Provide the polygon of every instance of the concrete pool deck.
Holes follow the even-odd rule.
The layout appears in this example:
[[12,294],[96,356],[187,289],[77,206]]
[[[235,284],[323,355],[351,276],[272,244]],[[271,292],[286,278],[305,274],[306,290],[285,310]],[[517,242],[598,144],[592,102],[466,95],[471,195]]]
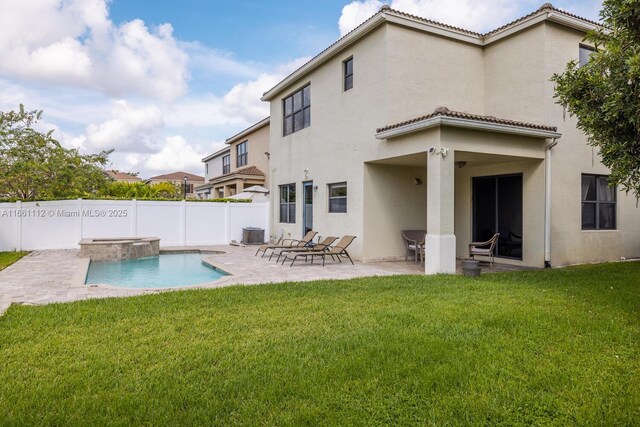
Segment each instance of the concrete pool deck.
[[[171,291],[179,289],[216,288],[237,285],[249,285],[271,283],[354,278],[358,277],[415,274],[422,274],[423,268],[412,262],[387,262],[365,263],[356,262],[353,266],[348,261],[341,263],[328,261],[325,267],[318,261],[312,265],[301,261],[290,267],[288,263],[283,266],[267,258],[255,257],[256,247],[218,246],[204,246],[206,247],[178,248],[163,247],[161,251],[201,250],[204,260],[231,274],[211,283],[189,287],[154,289],[137,289],[109,286],[90,286],[84,284],[84,276],[88,263],[87,259],[79,258],[79,250],[55,250],[35,251],[4,270],[0,271],[0,315],[12,304],[36,305],[76,301],[94,298],[123,297]],[[496,264],[492,271],[511,271],[518,268]],[[222,253],[206,253],[206,251],[224,252]],[[483,271],[488,271],[488,267],[483,266]]]

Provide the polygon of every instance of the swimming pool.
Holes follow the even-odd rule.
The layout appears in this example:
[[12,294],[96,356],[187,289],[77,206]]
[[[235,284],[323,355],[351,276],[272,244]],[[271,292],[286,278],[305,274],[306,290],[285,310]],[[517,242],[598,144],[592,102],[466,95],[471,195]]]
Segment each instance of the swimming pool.
[[227,274],[202,262],[202,257],[200,253],[182,253],[178,254],[162,254],[158,256],[113,262],[90,262],[85,284],[103,284],[133,288],[161,288],[187,286],[191,286],[214,281]]

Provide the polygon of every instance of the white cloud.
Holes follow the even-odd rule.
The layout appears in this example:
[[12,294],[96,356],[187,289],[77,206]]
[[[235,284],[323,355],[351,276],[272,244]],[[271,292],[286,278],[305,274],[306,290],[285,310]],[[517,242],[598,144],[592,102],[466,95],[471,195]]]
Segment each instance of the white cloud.
[[265,66],[251,61],[245,62],[236,59],[233,53],[218,49],[212,49],[198,42],[181,42],[180,45],[189,55],[189,64],[191,69],[199,70],[210,75],[217,75],[230,76],[249,79],[257,77]]
[[263,94],[274,86],[285,77],[308,61],[311,58],[303,57],[294,60],[280,66],[272,73],[266,73],[262,74],[256,79],[235,85],[223,98],[221,109],[222,113],[231,120],[236,119],[240,119],[248,124],[252,124],[268,116],[269,114],[269,104],[260,100]]
[[184,93],[187,87],[187,56],[173,37],[171,24],[164,24],[150,31],[140,19],[117,26],[108,17],[107,0],[22,0],[18,2],[0,1],[0,74],[22,80],[94,90],[113,96],[135,94],[170,100]]
[[[389,2],[382,2],[377,0],[353,1],[344,7],[339,22],[341,35],[345,34],[361,23],[366,19],[377,12],[383,4],[387,3],[394,9],[448,24],[479,32],[486,32],[518,17],[522,12],[523,2],[518,3],[512,0],[487,0],[483,1],[471,0],[393,0]],[[533,6],[526,13],[533,10],[538,6]],[[525,1],[524,3],[533,4],[533,1]]]
[[340,17],[338,23],[341,37],[352,30],[367,19],[379,11],[379,10],[383,4],[380,0],[368,0],[364,1],[354,1],[344,6]]
[[114,148],[119,151],[136,152],[147,152],[154,149],[154,139],[163,127],[163,112],[156,105],[150,105],[140,108],[134,108],[124,100],[114,101],[111,119],[99,124],[90,124],[86,130],[86,148],[101,150]]
[[166,137],[165,144],[159,152],[148,156],[144,162],[144,165],[148,170],[160,172],[182,170],[202,170],[202,164],[201,160],[206,154],[201,152],[198,147],[194,147],[188,143],[181,135]]

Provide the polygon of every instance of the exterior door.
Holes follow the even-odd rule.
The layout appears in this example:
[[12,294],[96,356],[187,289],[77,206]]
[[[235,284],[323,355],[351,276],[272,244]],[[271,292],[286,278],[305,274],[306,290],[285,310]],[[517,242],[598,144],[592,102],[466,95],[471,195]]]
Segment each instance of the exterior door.
[[303,182],[303,201],[304,205],[303,212],[303,236],[309,231],[313,230],[313,181]]
[[473,241],[488,241],[496,232],[500,234],[495,254],[499,257],[522,259],[523,237],[523,197],[522,174],[509,175],[486,177],[473,177]]

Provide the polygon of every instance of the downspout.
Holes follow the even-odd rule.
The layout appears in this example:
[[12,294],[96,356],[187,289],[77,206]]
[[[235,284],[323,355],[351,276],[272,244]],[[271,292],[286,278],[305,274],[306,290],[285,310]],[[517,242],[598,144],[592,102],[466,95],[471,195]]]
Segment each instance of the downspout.
[[551,191],[552,187],[551,180],[551,164],[552,156],[551,149],[557,145],[557,138],[554,138],[552,142],[547,145],[545,152],[545,218],[544,241],[544,262],[545,268],[551,268]]

